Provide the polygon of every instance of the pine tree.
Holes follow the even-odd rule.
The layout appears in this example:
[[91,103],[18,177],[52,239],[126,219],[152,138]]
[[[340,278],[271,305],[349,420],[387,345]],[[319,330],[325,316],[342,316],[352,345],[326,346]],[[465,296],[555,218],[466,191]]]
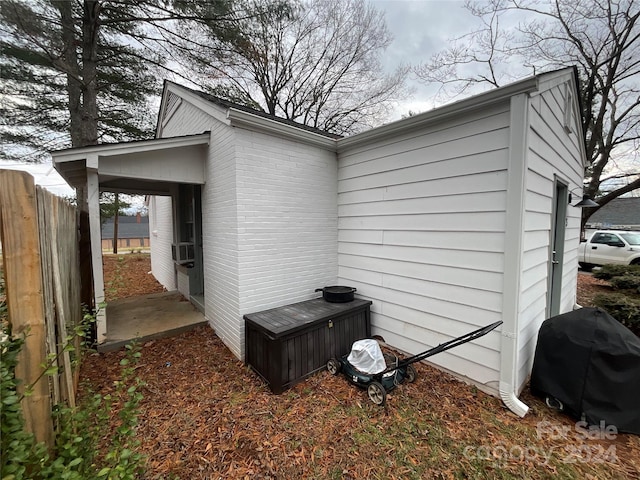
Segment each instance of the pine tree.
[[17,157],[24,161],[37,161],[45,158],[48,150],[151,137],[155,116],[150,113],[149,98],[159,92],[162,78],[167,71],[167,56],[177,21],[223,21],[234,0],[217,0],[210,2],[206,19],[191,18],[178,11],[183,2],[172,0],[76,0],[3,0],[0,4],[0,95],[3,100],[0,106],[0,137],[4,145],[0,157]]

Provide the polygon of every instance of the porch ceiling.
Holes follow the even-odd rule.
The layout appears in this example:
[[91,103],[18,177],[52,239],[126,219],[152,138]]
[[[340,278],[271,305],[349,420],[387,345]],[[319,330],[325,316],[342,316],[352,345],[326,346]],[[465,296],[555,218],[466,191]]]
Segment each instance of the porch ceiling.
[[116,191],[126,193],[168,194],[170,184],[182,183],[193,184],[203,184],[205,179],[205,168],[209,139],[209,132],[198,135],[94,146],[70,149],[52,152],[53,163],[57,171],[74,187],[81,187],[86,185],[88,170],[97,173],[101,190]]

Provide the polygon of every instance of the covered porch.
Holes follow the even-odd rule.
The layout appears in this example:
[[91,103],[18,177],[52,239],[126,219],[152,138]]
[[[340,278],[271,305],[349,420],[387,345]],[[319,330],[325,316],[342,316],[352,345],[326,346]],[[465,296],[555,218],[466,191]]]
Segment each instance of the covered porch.
[[[206,132],[196,135],[76,148],[52,152],[54,166],[72,187],[76,188],[79,209],[88,212],[94,299],[98,310],[96,325],[97,341],[100,350],[117,348],[133,338],[150,339],[168,332],[176,333],[204,322],[204,297],[200,189],[205,179],[205,166],[210,135]],[[179,250],[174,266],[175,274],[185,276],[190,289],[184,297],[177,292],[169,292],[153,298],[137,297],[109,302],[105,307],[105,288],[101,243],[100,193],[105,192],[171,197],[173,220],[173,242],[174,246],[187,245],[192,253],[187,262],[181,261]],[[170,258],[172,253],[169,248],[165,254]]]

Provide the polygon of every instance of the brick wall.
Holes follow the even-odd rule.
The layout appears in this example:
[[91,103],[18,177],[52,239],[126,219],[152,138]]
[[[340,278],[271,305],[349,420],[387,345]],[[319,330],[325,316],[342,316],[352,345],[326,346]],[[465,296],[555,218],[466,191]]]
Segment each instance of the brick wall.
[[[315,288],[335,284],[337,277],[337,161],[335,153],[305,144],[238,128],[236,132],[236,147],[239,280],[240,314],[248,313],[305,300],[316,297]],[[240,351],[244,354],[244,334]]]

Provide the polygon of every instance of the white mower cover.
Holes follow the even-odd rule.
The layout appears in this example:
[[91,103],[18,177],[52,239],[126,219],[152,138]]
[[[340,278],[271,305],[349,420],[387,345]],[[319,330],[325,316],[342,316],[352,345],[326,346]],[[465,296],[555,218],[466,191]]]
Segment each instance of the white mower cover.
[[364,339],[353,343],[351,352],[347,358],[348,362],[361,372],[368,374],[376,374],[382,372],[387,368],[383,354],[377,341],[373,339]]

